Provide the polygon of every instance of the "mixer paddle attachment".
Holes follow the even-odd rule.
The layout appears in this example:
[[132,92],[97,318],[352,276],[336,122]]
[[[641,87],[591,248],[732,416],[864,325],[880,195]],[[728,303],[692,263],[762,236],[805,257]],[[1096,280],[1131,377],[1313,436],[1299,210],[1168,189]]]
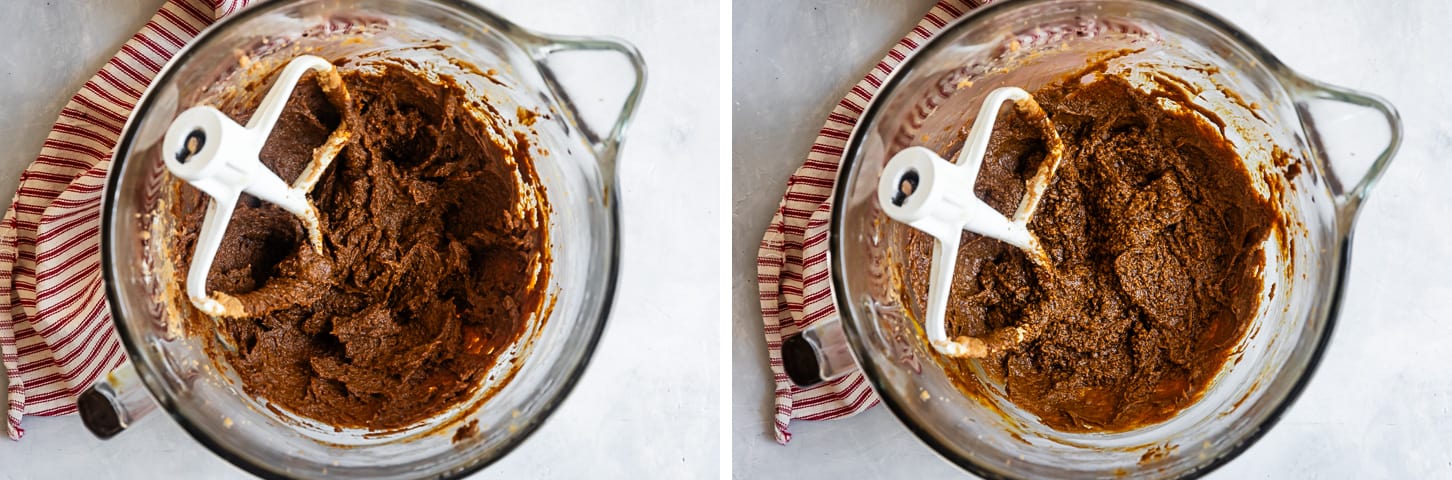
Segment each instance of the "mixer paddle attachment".
[[320,253],[323,247],[319,215],[307,196],[327,168],[352,136],[345,118],[324,143],[315,149],[310,163],[290,186],[262,163],[259,155],[297,83],[308,70],[316,70],[318,83],[331,102],[341,109],[347,105],[348,93],[334,66],[325,59],[311,55],[295,58],[282,70],[246,126],[239,125],[217,109],[207,106],[193,107],[183,112],[171,123],[164,137],[164,161],[169,171],[211,197],[199,233],[186,280],[186,291],[191,302],[205,314],[220,317],[241,317],[248,313],[237,299],[221,292],[209,296],[206,290],[207,277],[239,198],[243,192],[276,205],[298,217],[306,227],[312,248]]
[[[887,164],[879,180],[878,203],[888,216],[935,238],[931,266],[925,328],[927,337],[932,346],[942,354],[955,357],[983,358],[992,353],[1014,348],[1036,336],[1038,331],[1031,327],[1004,327],[981,337],[947,338],[945,318],[961,234],[965,230],[1002,241],[1022,250],[1038,265],[1052,269],[1050,262],[1036,237],[1028,230],[1028,224],[1055,174],[1064,150],[1063,144],[1047,115],[1025,90],[1013,86],[993,90],[983,102],[973,128],[955,161],[949,162],[925,147],[911,147],[898,152]],[[1048,152],[1034,176],[1027,182],[1025,194],[1012,218],[1007,218],[975,195],[974,188],[1000,106],[1012,100],[1017,111],[1044,131]]]

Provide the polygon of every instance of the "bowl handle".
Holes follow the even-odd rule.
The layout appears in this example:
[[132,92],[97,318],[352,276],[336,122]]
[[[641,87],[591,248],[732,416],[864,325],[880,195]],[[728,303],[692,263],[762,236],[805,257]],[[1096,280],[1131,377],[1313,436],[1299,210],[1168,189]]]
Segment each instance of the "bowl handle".
[[[1292,93],[1295,98],[1295,105],[1314,151],[1325,161],[1329,186],[1336,197],[1343,230],[1349,230],[1357,212],[1376,182],[1384,173],[1401,144],[1403,131],[1401,118],[1396,108],[1384,99],[1376,95],[1327,84],[1303,77],[1295,76]],[[1379,143],[1380,151],[1368,167],[1358,156],[1355,148],[1330,150],[1318,130],[1332,124],[1345,122],[1360,132],[1376,128],[1381,121],[1385,122],[1387,130],[1385,144]],[[1318,112],[1316,105],[1323,102],[1346,105],[1370,111],[1372,115],[1352,117]]]
[[127,361],[81,393],[77,400],[77,409],[85,426],[99,439],[108,439],[118,434],[156,409],[156,403],[150,396],[131,363]]
[[[565,104],[565,112],[578,126],[599,160],[606,179],[613,181],[615,177],[616,163],[621,141],[638,107],[646,82],[646,71],[643,57],[634,46],[622,40],[612,38],[541,35],[536,35],[531,42],[530,54],[540,70],[548,88]],[[633,84],[606,136],[602,136],[597,132],[606,131],[590,125],[579,117],[579,109],[575,101],[571,99],[567,89],[560,82],[556,71],[548,64],[547,59],[554,54],[569,51],[601,51],[619,53],[628,61],[633,77]]]

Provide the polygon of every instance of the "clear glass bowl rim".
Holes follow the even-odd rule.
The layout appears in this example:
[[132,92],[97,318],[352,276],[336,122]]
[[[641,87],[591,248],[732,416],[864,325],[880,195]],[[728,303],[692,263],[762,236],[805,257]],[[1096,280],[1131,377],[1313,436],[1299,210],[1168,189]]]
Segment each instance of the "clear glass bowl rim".
[[[156,104],[155,87],[171,81],[176,69],[221,31],[255,18],[290,6],[297,2],[278,0],[249,6],[210,25],[177,52],[155,77],[138,102],[114,148],[102,200],[101,223],[101,265],[109,311],[128,359],[151,358],[143,346],[134,344],[119,299],[124,294],[118,288],[116,279],[121,275],[111,252],[119,242],[114,240],[115,206],[121,194],[123,166],[136,140],[139,119],[144,118]],[[615,300],[619,273],[620,236],[619,189],[613,187],[617,179],[609,172],[602,172],[602,181],[606,183],[609,237],[601,240],[607,242],[606,276],[599,316],[592,329],[584,333],[589,336],[582,359],[569,373],[557,395],[547,401],[541,410],[541,421],[531,422],[499,448],[453,470],[442,478],[464,478],[480,471],[508,455],[530,437],[548,420],[574,389],[592,359],[602,337]],[[167,389],[150,361],[132,361],[139,376],[162,409],[193,438],[214,453],[251,474],[267,479],[287,479],[276,471],[222,447],[175,408],[176,400]],[[530,31],[481,6],[465,0],[427,0],[489,25],[522,49],[522,44],[545,41],[545,37]],[[613,164],[614,159],[597,158],[601,164]],[[568,99],[560,99],[565,108],[574,108]],[[623,134],[616,134],[611,143],[623,141]],[[619,151],[612,148],[603,153],[614,156]],[[565,121],[574,123],[574,115],[565,115]]]
[[[1019,0],[994,2],[972,10],[951,23],[902,62],[884,82],[862,114],[844,149],[832,195],[833,205],[844,205],[848,198],[848,188],[856,182],[855,164],[863,151],[865,134],[885,102],[903,82],[903,78],[921,62],[948,44],[947,39],[957,38],[960,32],[976,27],[1012,9],[1027,9],[1047,4],[1062,3],[1063,0]],[[1333,332],[1342,304],[1353,230],[1347,226],[1337,231],[1330,286],[1330,300],[1325,325],[1309,356],[1306,368],[1290,387],[1285,397],[1271,409],[1270,414],[1243,441],[1191,472],[1184,478],[1200,478],[1238,457],[1265,435],[1300,396],[1317,369]],[[1179,0],[1117,0],[1149,5],[1193,18],[1211,30],[1224,35],[1263,63],[1266,70],[1284,84],[1300,81],[1300,77],[1257,41],[1227,21],[1195,5]],[[908,430],[942,457],[962,469],[985,479],[1010,479],[971,459],[957,455],[953,449],[916,424],[901,402],[889,395],[878,395],[879,399]],[[829,256],[834,300],[840,306],[852,304],[840,272],[844,271],[844,208],[833,208],[830,220]],[[852,308],[836,308],[853,353],[869,383],[876,391],[885,380],[878,375],[877,360],[860,352],[868,350]],[[1345,210],[1338,210],[1337,216],[1345,215]]]

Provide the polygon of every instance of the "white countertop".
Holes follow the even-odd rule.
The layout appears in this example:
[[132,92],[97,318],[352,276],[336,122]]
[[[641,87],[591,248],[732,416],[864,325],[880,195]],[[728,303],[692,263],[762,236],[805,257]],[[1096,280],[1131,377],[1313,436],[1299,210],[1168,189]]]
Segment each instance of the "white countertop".
[[[620,168],[624,231],[620,288],[609,328],[586,374],[560,410],[526,444],[476,478],[716,478],[719,467],[720,348],[719,344],[721,216],[719,197],[720,118],[719,7],[713,2],[677,2],[666,0],[620,0],[608,8],[600,0],[529,2],[481,1],[525,26],[548,32],[616,35],[637,44],[649,63],[650,85],[627,140]],[[63,104],[153,13],[162,0],[20,0],[0,6],[0,30],[8,38],[0,46],[0,186],[0,210],[7,206],[20,172],[30,163]],[[19,443],[0,438],[0,480],[66,478],[249,478],[246,474],[201,447],[164,415],[154,415],[110,442],[93,439],[75,416],[55,418],[25,417],[26,437]]]
[[[1211,475],[1215,478],[1447,478],[1452,474],[1452,357],[1452,287],[1445,270],[1452,260],[1451,190],[1446,183],[1452,176],[1452,100],[1444,75],[1452,75],[1447,45],[1452,45],[1452,3],[1437,0],[1386,2],[1343,0],[1203,0],[1213,10],[1251,34],[1292,67],[1315,79],[1384,95],[1402,111],[1406,136],[1399,156],[1374,191],[1359,220],[1345,303],[1329,350],[1311,384],[1279,424],[1245,454]],[[777,446],[770,436],[771,382],[766,367],[754,266],[757,244],[785,188],[785,179],[798,166],[832,106],[934,2],[930,0],[862,0],[849,9],[836,0],[736,0],[732,20],[733,50],[732,415],[733,475],[738,478],[943,478],[960,472],[917,440],[881,405],[853,418],[823,422],[793,421],[791,445]]]

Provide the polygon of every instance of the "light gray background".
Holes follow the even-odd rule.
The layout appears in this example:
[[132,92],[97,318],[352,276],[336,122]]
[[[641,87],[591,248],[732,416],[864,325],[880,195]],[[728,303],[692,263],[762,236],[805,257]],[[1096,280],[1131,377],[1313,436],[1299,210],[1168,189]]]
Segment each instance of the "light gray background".
[[[1212,475],[1217,478],[1449,478],[1452,474],[1452,352],[1447,339],[1452,338],[1452,283],[1445,271],[1452,257],[1448,243],[1452,188],[1446,187],[1452,154],[1452,99],[1444,76],[1452,72],[1448,48],[1452,43],[1452,4],[1439,0],[1384,2],[1344,0],[1222,0],[1203,3],[1259,40],[1290,66],[1318,80],[1383,94],[1402,110],[1406,136],[1400,155],[1372,195],[1359,222],[1345,305],[1325,360],[1305,393],[1279,424],[1245,454]],[[824,422],[792,422],[794,437],[789,446],[777,446],[770,436],[771,391],[756,290],[754,257],[762,234],[784,191],[786,178],[799,165],[832,106],[925,12],[932,0],[793,1],[735,0],[732,20],[733,64],[732,400],[733,473],[736,478],[939,478],[959,472],[918,441],[881,405],[853,418]]]
[[[585,376],[558,412],[520,448],[477,478],[716,478],[719,470],[720,424],[720,265],[721,231],[719,192],[720,112],[719,6],[713,2],[561,0],[534,2],[487,0],[482,2],[528,27],[550,32],[612,35],[628,39],[642,50],[650,69],[651,84],[625,146],[620,174],[624,225],[622,279],[610,326]],[[0,142],[0,210],[7,206],[21,170],[33,160],[48,129],[69,97],[154,13],[162,0],[0,0]],[[112,441],[96,441],[74,416],[55,418],[25,417],[26,438],[18,443],[0,437],[0,479],[99,478],[249,478],[246,474],[203,448],[165,416],[157,414]],[[611,100],[586,94],[576,100],[609,104]]]

